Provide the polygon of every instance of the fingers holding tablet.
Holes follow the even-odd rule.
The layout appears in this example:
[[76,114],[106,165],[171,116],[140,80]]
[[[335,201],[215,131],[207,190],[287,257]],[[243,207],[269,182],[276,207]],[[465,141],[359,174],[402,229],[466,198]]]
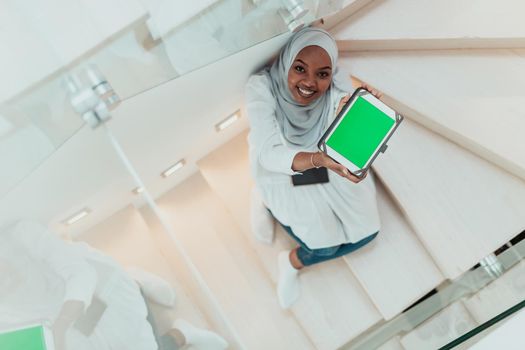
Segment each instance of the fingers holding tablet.
[[349,100],[351,96],[352,95],[347,95],[341,99],[337,109],[336,111],[336,115],[340,113],[340,112],[344,106]]
[[379,99],[380,99],[384,96],[383,95],[380,91],[365,83],[363,83],[361,87],[369,92],[375,97]]
[[358,177],[349,172],[344,176],[344,177],[351,181],[351,182],[356,183],[356,184],[360,182],[366,178],[367,173],[361,177]]
[[325,167],[336,173],[340,176],[346,178],[354,183],[358,183],[365,178],[367,173],[361,177],[358,177],[353,174],[343,165],[338,163],[324,153],[320,152],[321,158],[321,164]]

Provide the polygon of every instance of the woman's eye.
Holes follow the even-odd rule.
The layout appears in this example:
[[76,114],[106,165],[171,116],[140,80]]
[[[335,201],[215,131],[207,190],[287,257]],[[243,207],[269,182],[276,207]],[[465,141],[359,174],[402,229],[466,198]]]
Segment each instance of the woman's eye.
[[320,72],[319,75],[320,78],[326,78],[330,76],[331,75],[327,72]]
[[303,67],[301,66],[295,66],[295,70],[298,72],[303,73],[305,71]]

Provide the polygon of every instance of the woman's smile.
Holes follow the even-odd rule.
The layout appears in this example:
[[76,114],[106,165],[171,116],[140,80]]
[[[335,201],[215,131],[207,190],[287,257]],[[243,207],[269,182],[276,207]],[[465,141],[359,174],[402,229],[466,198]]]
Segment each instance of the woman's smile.
[[316,92],[317,91],[307,88],[300,87],[298,86],[297,88],[300,95],[305,98],[309,98],[313,96]]

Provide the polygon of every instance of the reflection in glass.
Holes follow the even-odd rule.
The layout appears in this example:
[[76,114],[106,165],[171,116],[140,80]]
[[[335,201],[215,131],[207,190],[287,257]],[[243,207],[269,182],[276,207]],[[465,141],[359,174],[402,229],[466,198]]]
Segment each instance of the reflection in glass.
[[[525,232],[522,232],[483,262],[474,267],[455,280],[438,287],[428,295],[397,317],[362,335],[342,348],[355,350],[375,348],[382,345],[402,344],[405,349],[437,349],[451,343],[461,349],[467,349],[488,334],[504,324],[503,319],[496,322],[487,329],[471,338],[462,337],[467,333],[475,330],[486,322],[495,318],[525,300],[525,239]],[[491,260],[491,267],[487,267],[486,260]]]

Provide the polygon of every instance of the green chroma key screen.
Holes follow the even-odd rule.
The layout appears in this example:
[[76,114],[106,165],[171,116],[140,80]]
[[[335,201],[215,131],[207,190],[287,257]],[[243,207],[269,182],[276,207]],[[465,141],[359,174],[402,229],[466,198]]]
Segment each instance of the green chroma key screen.
[[42,326],[35,326],[27,328],[4,333],[0,332],[0,350],[47,350],[45,343],[43,330]]
[[328,139],[326,144],[357,166],[361,168],[365,165],[394,123],[395,121],[379,109],[362,97],[358,98]]

